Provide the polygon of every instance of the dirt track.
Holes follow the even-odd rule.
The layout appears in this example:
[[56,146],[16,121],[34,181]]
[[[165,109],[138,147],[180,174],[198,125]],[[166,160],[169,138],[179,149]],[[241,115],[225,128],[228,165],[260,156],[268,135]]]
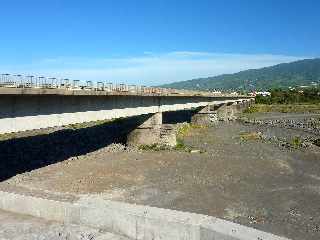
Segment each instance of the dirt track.
[[67,192],[75,194],[100,194],[103,198],[206,214],[223,218],[259,229],[288,237],[297,240],[306,239],[319,240],[320,234],[320,148],[313,146],[305,148],[290,148],[280,147],[276,144],[267,142],[255,137],[243,138],[246,134],[258,133],[263,134],[284,134],[286,138],[298,135],[313,135],[300,130],[293,130],[270,126],[246,124],[238,122],[231,123],[221,123],[214,127],[203,129],[194,129],[184,138],[185,144],[199,150],[203,153],[193,153],[174,151],[165,151],[151,152],[147,151],[110,153],[103,149],[75,158],[64,161],[14,177],[2,183],[21,186],[32,189],[39,189],[57,192]]

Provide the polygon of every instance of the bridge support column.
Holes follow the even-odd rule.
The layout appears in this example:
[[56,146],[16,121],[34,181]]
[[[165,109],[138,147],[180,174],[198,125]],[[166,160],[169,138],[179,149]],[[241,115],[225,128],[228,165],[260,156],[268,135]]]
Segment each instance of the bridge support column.
[[255,99],[250,99],[248,102],[248,107],[250,107],[255,103]]
[[217,116],[215,111],[214,110],[214,106],[209,105],[203,108],[202,108],[195,113],[191,118],[191,123],[197,125],[208,126],[214,124],[217,120]]
[[250,100],[251,101],[240,101],[227,103],[223,104],[218,108],[217,112],[217,116],[219,121],[232,121],[237,119],[242,112],[250,106],[254,102]]
[[248,101],[242,101],[240,104],[243,110],[244,110],[250,106],[250,102]]
[[241,105],[237,106],[238,105],[231,102],[230,103],[226,103],[221,105],[220,106],[217,110],[217,117],[219,121],[231,121],[235,120],[237,116],[236,116],[239,110],[240,106]]
[[242,110],[242,111],[250,107],[254,104],[254,99],[249,99],[251,100],[244,100],[241,102],[240,102]]
[[152,114],[144,123],[139,126],[128,135],[127,140],[127,144],[130,146],[153,145],[153,144],[162,145],[166,145],[175,146],[176,144],[175,129],[168,125],[162,125],[162,112],[157,112],[159,113]]

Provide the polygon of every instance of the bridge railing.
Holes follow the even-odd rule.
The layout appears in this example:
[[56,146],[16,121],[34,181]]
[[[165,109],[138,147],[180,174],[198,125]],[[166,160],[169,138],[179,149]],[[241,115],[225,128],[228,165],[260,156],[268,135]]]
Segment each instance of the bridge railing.
[[136,85],[117,84],[106,81],[101,81],[95,82],[89,81],[83,82],[79,80],[71,80],[67,78],[58,78],[41,76],[27,75],[23,75],[17,74],[15,75],[6,73],[4,74],[0,74],[0,88],[23,88],[54,89],[77,90],[99,91],[114,92],[124,92],[141,94],[144,93],[150,94],[177,95],[181,94],[194,95],[222,95],[220,94],[214,94],[209,92],[205,92],[188,90],[179,90],[167,88],[151,87]]

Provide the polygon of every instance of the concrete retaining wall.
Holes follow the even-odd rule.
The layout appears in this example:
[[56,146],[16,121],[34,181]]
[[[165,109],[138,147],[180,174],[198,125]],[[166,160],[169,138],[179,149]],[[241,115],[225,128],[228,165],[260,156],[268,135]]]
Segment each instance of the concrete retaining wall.
[[[48,220],[52,220],[83,225],[102,229],[134,239],[141,240],[242,240],[288,240],[288,239],[219,219],[212,217],[203,215],[151,207],[104,200],[98,197],[83,197],[73,201],[61,200],[61,201],[27,195],[23,195],[11,192],[0,191],[0,208],[4,210],[44,218]],[[62,198],[60,194],[58,198]]]

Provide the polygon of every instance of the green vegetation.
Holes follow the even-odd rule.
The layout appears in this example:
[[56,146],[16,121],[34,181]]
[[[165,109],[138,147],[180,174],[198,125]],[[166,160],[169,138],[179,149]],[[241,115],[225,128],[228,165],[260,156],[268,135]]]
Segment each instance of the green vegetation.
[[174,148],[175,150],[182,151],[191,152],[192,149],[189,146],[185,145],[183,138],[186,136],[187,136],[191,129],[197,129],[204,128],[204,126],[197,125],[188,123],[183,123],[179,128],[177,131],[177,143],[175,147]]
[[187,135],[191,129],[200,129],[205,127],[203,126],[187,123],[183,123],[179,128],[177,132],[177,136],[179,137],[183,137]]
[[137,148],[140,150],[147,151],[159,151],[171,149],[169,147],[165,145],[158,144],[154,143],[156,144],[146,145],[141,145]]
[[261,110],[257,107],[262,105],[260,104],[261,105],[254,104],[256,105],[253,105],[247,108],[242,112],[245,114],[249,114],[259,112],[268,112],[266,111],[259,111]]
[[162,85],[162,87],[181,89],[204,90],[209,90],[218,89],[229,90],[231,89],[239,91],[265,90],[277,88],[284,88],[314,84],[320,84],[320,59],[307,59],[290,63],[281,64],[270,67],[243,71],[233,74],[226,74],[214,77],[202,78]]
[[244,114],[249,113],[249,114],[254,113],[273,112],[292,113],[320,113],[320,104],[271,104],[273,105],[265,104],[255,104],[244,111]]
[[187,152],[191,152],[192,149],[190,147],[186,146],[183,140],[181,139],[177,139],[177,142],[176,146],[172,147],[165,145],[157,144],[145,145],[141,145],[137,148],[140,150],[147,151],[157,151],[172,150],[183,151]]
[[178,128],[177,133],[177,142],[175,147],[174,148],[175,150],[182,151],[189,151],[189,150],[185,144],[183,140],[183,137],[187,135],[191,129],[192,128],[191,124],[187,123],[184,123]]
[[180,138],[178,138],[177,141],[177,143],[175,147],[174,146],[174,150],[180,151],[191,152],[192,149],[189,147],[185,145],[184,141]]
[[296,136],[292,139],[291,144],[293,148],[297,148],[301,147],[302,143],[302,141],[300,137]]
[[177,136],[180,137],[186,136],[188,132],[189,132],[191,128],[191,124],[185,123],[184,123],[178,128],[177,132]]
[[257,96],[255,101],[255,105],[252,106],[245,110],[244,113],[267,112],[281,112],[286,113],[295,112],[316,113],[320,113],[320,89],[314,88],[308,88],[301,90],[283,90],[279,89],[271,90],[271,96]]
[[271,94],[270,96],[257,96],[255,100],[256,103],[261,104],[298,104],[296,103],[302,104],[300,103],[309,104],[319,104],[320,102],[320,89],[318,88],[306,88],[302,89],[286,90],[278,89],[270,90]]

